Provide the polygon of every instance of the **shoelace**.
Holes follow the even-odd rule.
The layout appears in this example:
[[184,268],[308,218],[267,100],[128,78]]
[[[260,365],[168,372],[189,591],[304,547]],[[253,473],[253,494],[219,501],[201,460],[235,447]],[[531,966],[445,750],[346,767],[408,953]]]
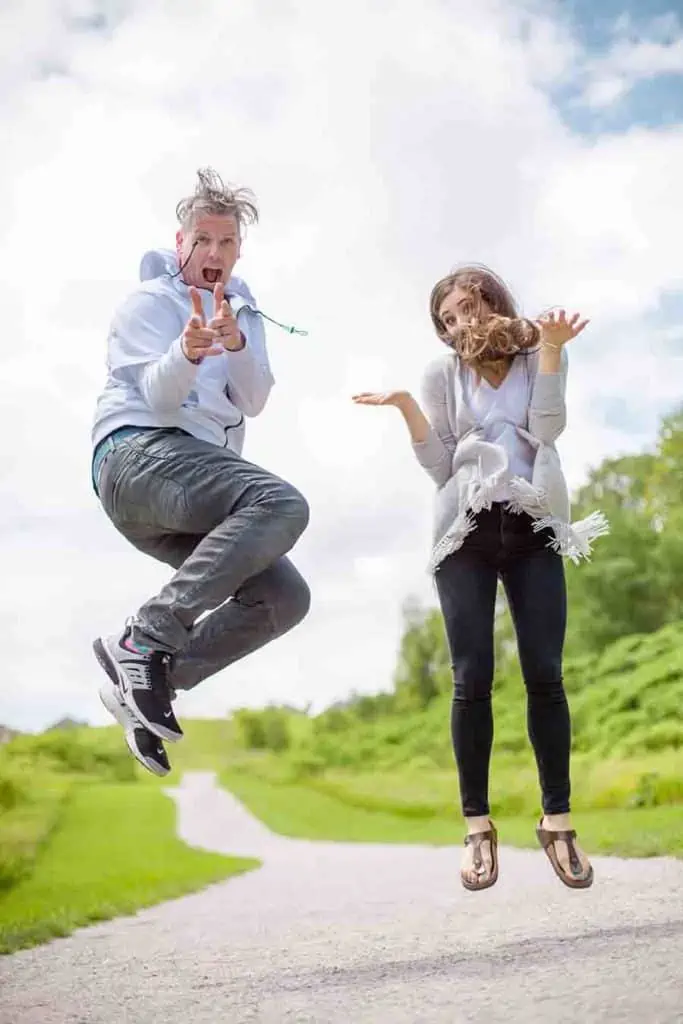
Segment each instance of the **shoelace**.
[[173,666],[173,656],[168,653],[164,653],[162,657],[165,668],[165,681],[169,696],[170,701],[176,700],[177,691],[172,687],[168,680],[171,671]]
[[170,686],[168,682],[168,674],[171,663],[171,657],[168,653],[162,652],[156,652],[150,659],[147,668],[151,688],[162,702],[169,707],[175,693]]

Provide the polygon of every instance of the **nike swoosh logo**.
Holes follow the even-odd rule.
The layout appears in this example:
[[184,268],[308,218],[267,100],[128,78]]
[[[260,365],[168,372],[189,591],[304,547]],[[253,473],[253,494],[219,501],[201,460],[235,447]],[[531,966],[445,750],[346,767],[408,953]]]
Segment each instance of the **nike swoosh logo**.
[[163,716],[165,718],[169,718],[172,716],[172,712],[167,712],[169,713],[164,713]]

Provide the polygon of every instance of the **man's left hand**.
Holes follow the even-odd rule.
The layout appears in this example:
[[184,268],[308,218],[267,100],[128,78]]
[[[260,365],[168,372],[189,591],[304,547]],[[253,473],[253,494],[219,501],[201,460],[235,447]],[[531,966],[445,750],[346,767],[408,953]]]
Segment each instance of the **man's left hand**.
[[245,347],[245,339],[238,325],[237,321],[225,296],[223,283],[219,282],[214,288],[214,316],[209,322],[207,326],[214,331],[216,338],[216,343],[221,344],[227,351],[237,351]]

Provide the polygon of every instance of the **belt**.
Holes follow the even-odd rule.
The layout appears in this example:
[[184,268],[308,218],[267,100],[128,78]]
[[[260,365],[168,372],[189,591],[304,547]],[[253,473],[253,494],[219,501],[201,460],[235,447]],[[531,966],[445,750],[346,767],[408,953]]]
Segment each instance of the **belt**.
[[99,442],[94,450],[92,462],[92,482],[96,493],[98,493],[98,485],[100,472],[106,456],[116,448],[116,442],[154,428],[133,426],[125,426],[115,430]]

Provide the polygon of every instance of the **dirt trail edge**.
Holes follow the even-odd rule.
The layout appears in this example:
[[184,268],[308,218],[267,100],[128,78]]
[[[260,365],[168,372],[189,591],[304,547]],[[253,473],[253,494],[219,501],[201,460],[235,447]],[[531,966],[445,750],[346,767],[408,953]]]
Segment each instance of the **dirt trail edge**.
[[178,834],[189,844],[225,853],[259,857],[264,867],[195,894],[80,931],[70,937],[0,959],[0,1021],[4,1024],[349,1024],[517,1024],[575,1024],[579,1020],[594,1024],[681,1024],[683,1014],[683,863],[672,859],[630,860],[595,858],[596,882],[591,890],[574,893],[561,886],[541,852],[502,848],[500,882],[488,892],[469,894],[458,883],[459,848],[309,842],[274,836],[208,774],[195,772],[170,792],[178,808]]

